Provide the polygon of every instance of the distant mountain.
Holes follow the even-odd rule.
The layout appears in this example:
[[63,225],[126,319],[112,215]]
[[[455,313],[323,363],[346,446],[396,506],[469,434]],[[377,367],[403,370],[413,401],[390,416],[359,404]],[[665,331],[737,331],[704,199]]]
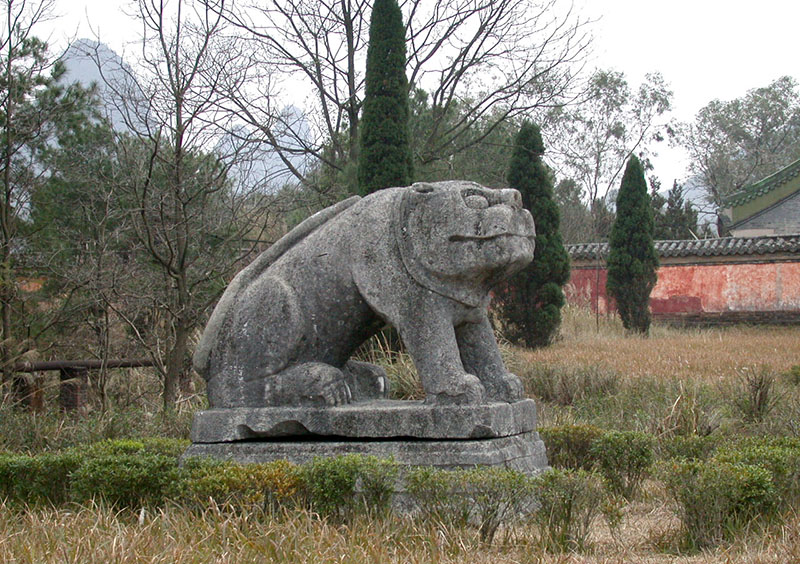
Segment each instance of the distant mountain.
[[122,130],[128,129],[120,111],[114,106],[112,93],[106,83],[124,83],[127,74],[125,61],[114,51],[104,44],[90,39],[78,39],[69,48],[63,58],[66,70],[63,81],[67,83],[78,82],[84,86],[96,85],[100,96],[105,102],[107,112],[115,129]]
[[[66,69],[65,77],[61,80],[67,83],[78,82],[87,87],[93,84],[97,85],[100,97],[104,100],[107,113],[115,129],[125,131],[130,129],[114,101],[115,94],[108,84],[125,84],[130,74],[130,68],[123,58],[105,44],[89,39],[79,39],[72,44],[63,58]],[[274,150],[261,150],[246,164],[238,164],[232,168],[239,181],[249,186],[268,191],[276,190],[288,184],[296,182],[296,178]],[[242,125],[239,129],[223,136],[215,146],[215,150],[223,159],[235,153],[242,140],[252,136],[253,131]],[[306,117],[299,108],[289,105],[284,110],[284,122],[292,122],[292,129],[304,137],[310,136],[310,129]],[[306,157],[300,153],[298,143],[287,133],[274,132],[279,142],[291,152],[293,148],[297,153],[289,157],[292,166],[301,171],[306,169]]]

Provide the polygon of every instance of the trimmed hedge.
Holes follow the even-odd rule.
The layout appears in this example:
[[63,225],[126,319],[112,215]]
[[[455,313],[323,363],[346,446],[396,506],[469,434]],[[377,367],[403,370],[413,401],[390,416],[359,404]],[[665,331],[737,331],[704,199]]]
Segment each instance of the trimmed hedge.
[[530,514],[534,509],[537,495],[535,479],[514,470],[496,467],[483,467],[470,469],[442,470],[429,467],[416,467],[408,470],[404,478],[406,492],[417,510],[417,516],[426,522],[435,524],[446,529],[464,527],[471,524],[477,528],[482,542],[491,543],[497,531],[501,525],[510,523]]
[[172,487],[170,493],[172,499],[190,507],[203,508],[212,500],[217,504],[239,509],[258,507],[273,511],[283,506],[290,506],[297,503],[303,486],[299,467],[291,463],[282,460],[269,463],[241,465],[231,462],[224,462],[211,459],[194,458],[186,461],[182,469],[181,478]]
[[761,439],[747,439],[736,445],[727,445],[719,449],[715,455],[714,460],[724,463],[756,466],[762,468],[768,472],[777,495],[777,502],[780,507],[790,507],[800,500],[800,440],[788,438],[784,439],[763,438]]
[[660,446],[661,456],[666,459],[706,460],[712,456],[719,444],[719,440],[716,436],[710,435],[705,436],[694,434],[688,435],[678,435],[661,440]]
[[589,454],[594,459],[596,468],[606,479],[609,487],[612,492],[630,500],[637,494],[645,477],[653,462],[653,449],[655,441],[653,437],[643,433],[631,431],[610,431],[600,436],[592,443]]
[[181,478],[176,458],[152,453],[140,452],[135,454],[121,454],[101,456],[87,459],[71,475],[70,495],[73,501],[82,502],[98,499],[120,507],[160,506],[166,502],[170,486]]
[[604,429],[591,425],[563,425],[540,429],[539,433],[545,445],[550,465],[555,468],[592,470],[595,462],[591,455],[591,448],[593,443],[605,433]]
[[188,441],[162,438],[146,438],[137,440],[108,440],[81,447],[72,448],[59,452],[30,455],[8,454],[0,455],[0,496],[19,504],[49,504],[56,505],[71,501],[81,502],[96,498],[123,506],[162,504],[166,498],[168,486],[176,480],[178,475],[178,457],[188,445]]
[[537,493],[540,508],[533,516],[533,523],[538,533],[539,541],[543,548],[551,551],[582,550],[585,546],[590,531],[597,518],[601,515],[603,506],[607,504],[608,496],[603,478],[594,473],[579,469],[555,469],[541,475],[534,479],[534,487]]
[[722,540],[731,540],[754,520],[772,515],[778,503],[778,497],[769,472],[762,467],[738,463],[723,462],[718,460],[700,461],[677,460],[665,468],[664,477],[668,491],[677,502],[685,541],[692,548],[712,546]]
[[[101,500],[120,508],[153,507],[174,501],[190,509],[203,509],[210,501],[232,511],[273,510],[300,505],[332,520],[345,521],[364,513],[379,517],[389,514],[400,470],[396,461],[356,455],[316,459],[300,466],[284,461],[246,465],[203,459],[188,459],[179,467],[178,456],[188,443],[169,439],[110,440],[59,452],[36,455],[0,454],[0,497],[14,504],[57,504]],[[619,494],[632,496],[652,462],[653,437],[639,433],[607,432],[585,425],[541,430],[551,450],[551,459],[593,467],[593,472],[579,468],[557,469],[532,478],[504,468],[485,468],[447,471],[424,467],[406,469],[404,476],[405,491],[421,519],[445,528],[475,526],[484,542],[491,542],[498,528],[529,515],[547,549],[580,549],[585,545],[587,532],[601,512],[613,527],[622,516]],[[676,504],[686,543],[693,547],[709,546],[732,537],[755,520],[771,520],[800,499],[800,440],[788,438],[744,439],[719,445],[712,452],[705,440],[671,444],[676,456],[663,463],[660,475]]]
[[36,456],[7,454],[0,456],[0,498],[5,498],[10,501],[26,504],[36,504],[49,503],[55,505],[64,503],[70,499],[70,477],[81,465],[83,458],[76,452],[70,450],[60,453],[47,453]]
[[611,492],[629,499],[636,495],[653,461],[655,440],[653,436],[644,433],[629,431],[606,431],[593,425],[565,425],[540,429],[540,434],[545,444],[550,464],[555,468],[573,470],[598,471],[603,475]]

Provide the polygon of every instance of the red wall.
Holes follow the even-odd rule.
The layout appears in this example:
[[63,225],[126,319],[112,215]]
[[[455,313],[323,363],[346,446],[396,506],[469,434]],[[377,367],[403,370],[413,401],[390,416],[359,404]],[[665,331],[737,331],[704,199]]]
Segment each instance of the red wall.
[[[658,281],[651,294],[651,311],[656,317],[660,315],[738,312],[800,312],[800,262],[776,262],[759,264],[743,263],[701,265],[665,265],[658,268]],[[605,313],[615,310],[615,306],[605,293],[606,273],[605,268],[573,268],[570,281],[565,289],[569,303],[588,305],[595,311]]]

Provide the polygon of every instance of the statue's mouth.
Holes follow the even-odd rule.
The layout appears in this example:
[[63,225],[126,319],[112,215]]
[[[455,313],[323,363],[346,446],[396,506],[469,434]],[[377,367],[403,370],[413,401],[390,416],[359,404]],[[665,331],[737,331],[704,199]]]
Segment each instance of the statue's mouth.
[[497,233],[499,234],[476,235],[466,235],[458,234],[452,235],[447,239],[452,242],[475,241],[483,241],[501,238],[504,237],[517,237],[521,238],[532,239],[534,235],[511,233]]

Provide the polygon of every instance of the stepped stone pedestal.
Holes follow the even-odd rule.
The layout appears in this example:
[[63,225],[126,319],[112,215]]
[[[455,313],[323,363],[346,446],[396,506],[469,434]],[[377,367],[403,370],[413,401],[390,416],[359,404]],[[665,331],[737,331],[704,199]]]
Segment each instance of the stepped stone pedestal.
[[353,453],[393,458],[403,466],[429,466],[448,469],[480,465],[505,467],[532,474],[548,467],[544,446],[536,430],[536,409],[534,400],[525,399],[512,403],[501,402],[471,405],[432,405],[417,401],[373,400],[332,407],[280,407],[212,409],[196,413],[192,429],[192,443],[183,457],[200,456],[231,460],[243,463],[264,462],[283,459],[302,464],[317,456],[334,456]]

